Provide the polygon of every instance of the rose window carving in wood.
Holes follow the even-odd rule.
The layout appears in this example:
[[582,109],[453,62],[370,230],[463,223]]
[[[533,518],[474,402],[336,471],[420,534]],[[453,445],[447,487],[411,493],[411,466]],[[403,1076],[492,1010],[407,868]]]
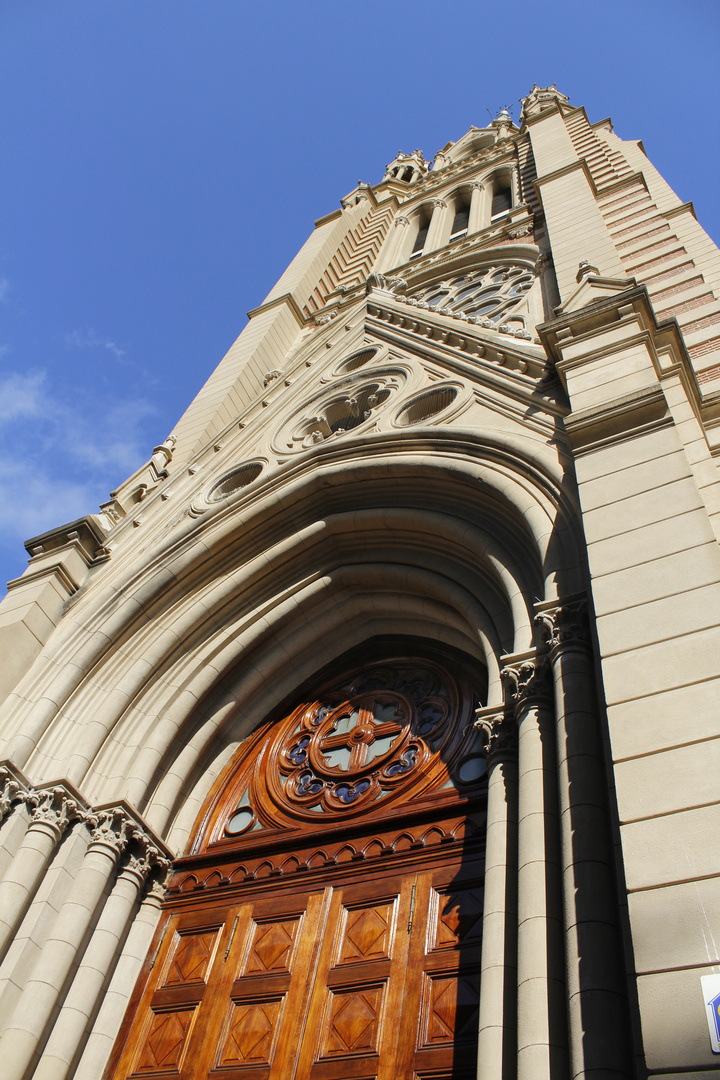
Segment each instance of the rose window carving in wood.
[[430,796],[431,791],[470,792],[482,778],[485,769],[477,734],[470,721],[474,701],[471,692],[430,661],[397,661],[368,667],[352,679],[331,686],[315,700],[303,704],[261,738],[258,732],[255,752],[249,751],[244,766],[239,769],[230,806],[212,828],[215,840],[244,837],[251,843],[260,830],[297,828],[301,821],[309,825],[353,820],[373,809]]

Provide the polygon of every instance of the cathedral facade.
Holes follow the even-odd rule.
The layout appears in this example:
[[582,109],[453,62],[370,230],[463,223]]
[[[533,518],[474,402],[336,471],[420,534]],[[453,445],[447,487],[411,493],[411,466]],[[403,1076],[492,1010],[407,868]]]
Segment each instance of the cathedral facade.
[[532,88],[517,126],[506,111],[425,160],[421,151],[397,155],[378,184],[359,184],[315,230],[167,438],[97,513],[28,541],[29,564],[0,607],[0,1057],[4,1079],[363,1080],[553,1080],[704,1076],[720,1066],[720,891],[717,859],[720,667],[720,253],[634,141],[625,141],[554,89]]

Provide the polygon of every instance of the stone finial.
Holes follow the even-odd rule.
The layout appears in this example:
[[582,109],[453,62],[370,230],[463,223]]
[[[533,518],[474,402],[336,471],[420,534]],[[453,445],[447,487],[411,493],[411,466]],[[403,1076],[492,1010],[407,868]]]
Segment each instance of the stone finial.
[[522,122],[532,119],[556,105],[565,105],[570,104],[567,96],[558,91],[553,83],[551,87],[541,88],[534,84],[533,88],[528,96],[520,101],[522,106],[521,117]]
[[167,476],[167,466],[172,459],[177,440],[175,436],[171,435],[161,444],[154,448],[151,460],[151,464],[159,478]]

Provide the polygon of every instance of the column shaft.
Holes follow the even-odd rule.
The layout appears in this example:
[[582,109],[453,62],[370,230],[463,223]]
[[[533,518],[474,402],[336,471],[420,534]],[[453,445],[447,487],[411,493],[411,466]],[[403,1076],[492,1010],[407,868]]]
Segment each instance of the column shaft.
[[72,1080],[97,1080],[103,1074],[137,979],[148,952],[160,915],[161,893],[151,893],[143,902],[130,930],[121,955],[104,996],[101,1006]]
[[434,208],[425,244],[423,249],[425,253],[432,251],[442,246],[447,239],[443,240],[447,225],[448,236],[450,224],[447,220],[449,211],[447,205],[443,200],[437,199],[434,203]]
[[550,631],[555,698],[566,948],[566,969],[572,1077],[602,1076],[606,1080],[634,1076],[627,996],[608,806],[608,794],[596,701],[592,656],[580,604],[540,611],[538,618]]
[[0,1042],[0,1049],[4,1070],[4,1080],[24,1080],[38,1045],[44,1034],[49,1021],[108,882],[114,870],[119,852],[103,843],[93,843],[89,847],[82,865],[58,917],[52,932],[42,949],[33,970]]
[[553,714],[547,703],[527,701],[518,706],[518,756],[518,1035],[517,1080],[549,1080],[567,1075],[567,1052],[561,891]]
[[516,956],[515,942],[516,892],[517,755],[511,749],[490,753],[488,760],[488,815],[486,841],[485,889],[484,901],[478,1053],[478,1080],[501,1080],[514,1074],[515,1046],[515,1012]]
[[47,1043],[33,1076],[33,1080],[65,1080],[83,1038],[89,1019],[95,1010],[105,981],[136,904],[143,877],[131,870],[125,869],[120,874],[111,893],[106,902],[68,994],[58,1015]]
[[489,214],[485,214],[487,195],[485,185],[477,183],[472,186],[470,209],[468,224],[468,235],[477,232],[486,226],[489,222]]
[[0,884],[0,958],[5,952],[6,948],[42,878],[59,839],[58,829],[46,822],[37,822],[30,825],[4,880]]

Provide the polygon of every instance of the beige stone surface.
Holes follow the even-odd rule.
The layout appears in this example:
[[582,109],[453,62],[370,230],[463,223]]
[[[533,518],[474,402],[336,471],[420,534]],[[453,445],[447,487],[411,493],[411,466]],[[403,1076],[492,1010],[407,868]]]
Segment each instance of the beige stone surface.
[[621,831],[627,885],[629,890],[689,881],[717,875],[717,866],[712,838],[720,820],[720,807],[716,804],[626,824]]
[[702,967],[687,971],[675,971],[643,976],[638,979],[638,990],[647,1063],[650,1071],[659,1068],[678,1070],[686,1070],[694,1067],[717,1068],[718,1058],[711,1049],[700,979],[702,975],[715,973],[712,968]]
[[[0,607],[0,753],[26,774],[32,792],[43,782],[69,781],[90,808],[125,798],[125,813],[142,813],[168,857],[183,850],[210,790],[248,733],[324,667],[388,634],[458,649],[487,674],[491,706],[547,710],[541,734],[526,722],[490,789],[479,1080],[555,1080],[555,1076],[627,1078],[634,1068],[625,991],[637,982],[645,1067],[659,1076],[700,1077],[720,1064],[710,1053],[699,979],[718,959],[720,904],[717,866],[720,668],[720,482],[716,406],[692,370],[711,366],[714,329],[698,321],[719,309],[720,254],[638,148],[587,117],[554,88],[535,88],[525,101],[521,127],[505,116],[445,147],[431,171],[418,156],[413,180],[361,185],[324,218],[177,423],[164,476],[148,461],[84,527],[98,545],[91,551],[62,529],[53,533]],[[0,1058],[11,1080],[96,1080],[102,1074],[159,916],[159,894],[137,903],[117,857],[92,876],[88,824],[72,825],[57,846],[33,847],[27,804],[0,827],[0,918],[17,927],[0,967]],[[526,274],[529,291],[490,315],[454,310],[416,299],[431,285],[490,271]],[[250,459],[262,465],[253,481],[232,491],[233,469]],[[492,216],[493,191],[507,180],[512,206]],[[468,204],[468,234],[450,239],[456,208]],[[422,220],[433,218],[424,248],[410,256]],[[683,331],[657,324],[653,312],[674,312]],[[628,897],[616,895],[614,852]],[[350,371],[349,357],[376,350]],[[596,622],[585,626],[582,597]],[[7,809],[17,794],[6,779]]]
[[714,877],[676,885],[630,893],[629,899],[631,916],[635,929],[633,942],[637,971],[641,974],[720,963],[720,878]]

